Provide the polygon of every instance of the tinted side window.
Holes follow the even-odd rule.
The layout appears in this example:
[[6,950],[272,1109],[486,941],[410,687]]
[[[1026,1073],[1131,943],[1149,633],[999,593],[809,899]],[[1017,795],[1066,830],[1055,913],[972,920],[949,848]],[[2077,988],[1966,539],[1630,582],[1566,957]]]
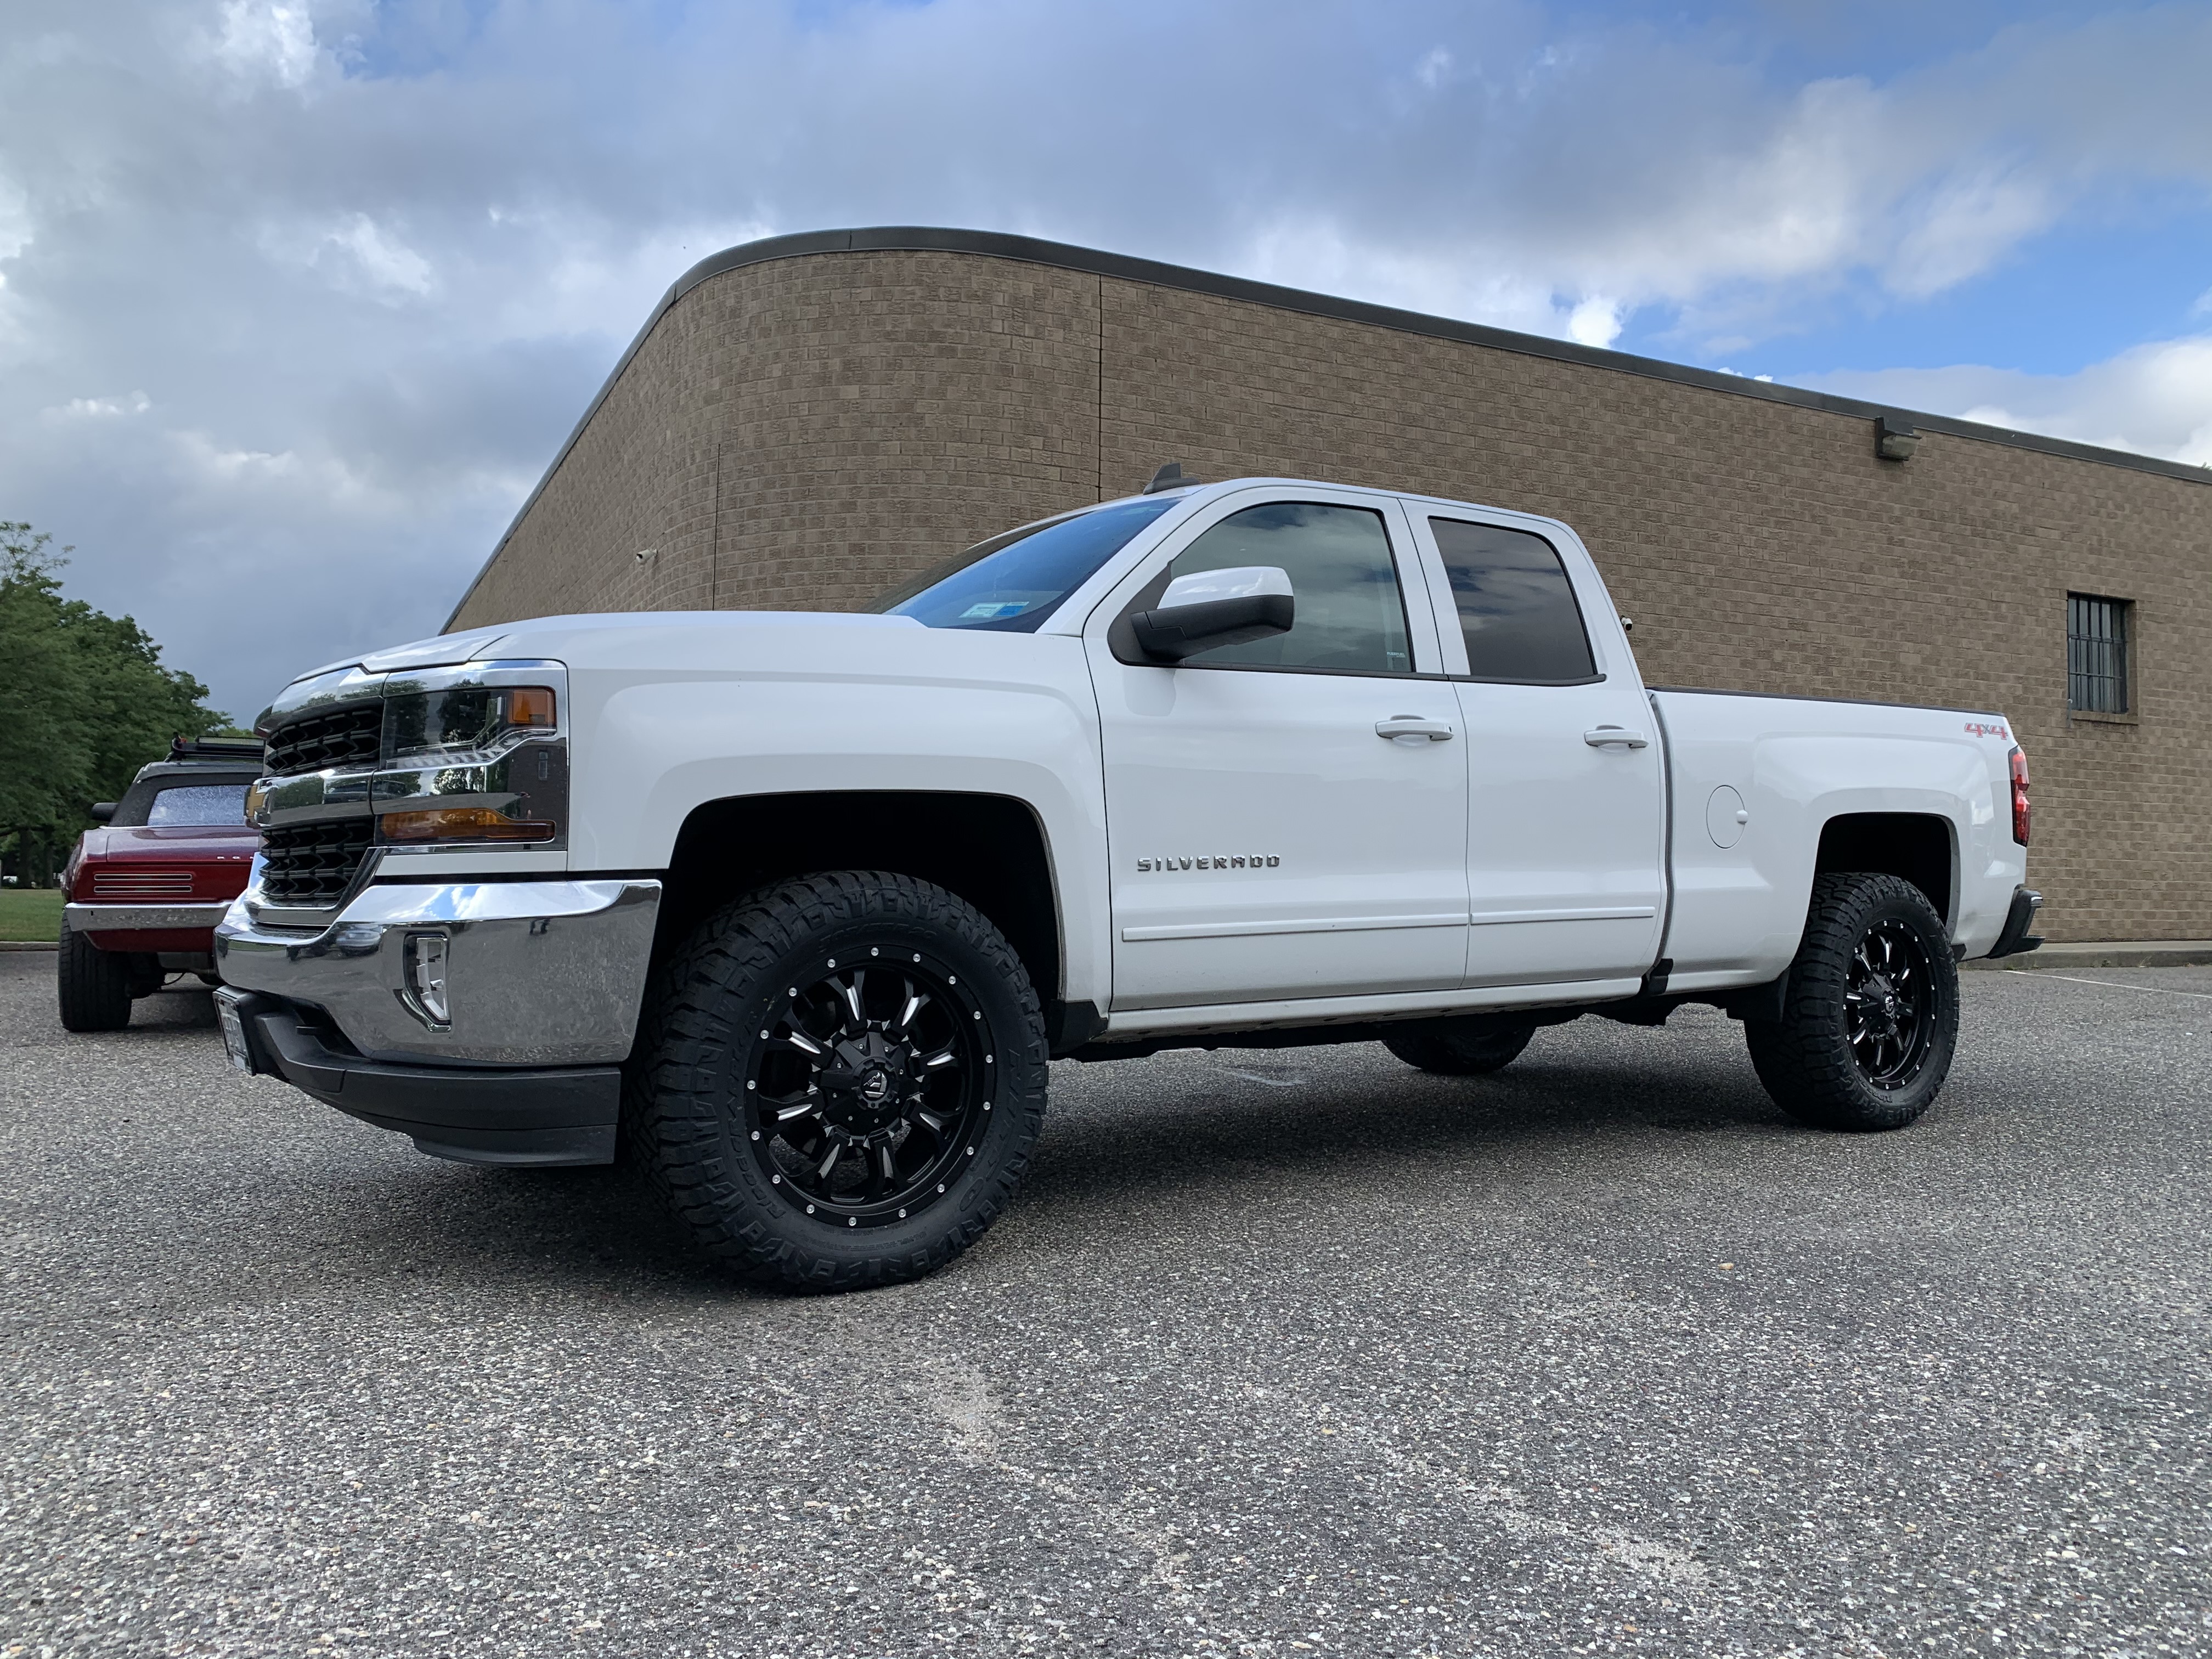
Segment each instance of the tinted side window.
[[163,788],[152,801],[147,821],[149,827],[202,827],[244,824],[245,783],[217,783],[174,786]]
[[252,774],[227,775],[217,771],[211,775],[180,775],[175,772],[134,781],[120,798],[111,823],[113,827],[175,827],[192,825],[244,823],[243,799]]
[[1584,681],[1595,677],[1593,656],[1571,583],[1557,553],[1544,538],[1528,532],[1434,517],[1430,521],[1449,578],[1467,648],[1471,674],[1479,678],[1532,683]]
[[1239,511],[1205,532],[1174,561],[1164,580],[1212,570],[1248,566],[1273,566],[1287,572],[1295,597],[1295,624],[1286,635],[1200,653],[1188,660],[1197,665],[1322,669],[1376,674],[1408,674],[1412,667],[1405,611],[1383,519],[1373,509],[1310,503],[1274,503]]

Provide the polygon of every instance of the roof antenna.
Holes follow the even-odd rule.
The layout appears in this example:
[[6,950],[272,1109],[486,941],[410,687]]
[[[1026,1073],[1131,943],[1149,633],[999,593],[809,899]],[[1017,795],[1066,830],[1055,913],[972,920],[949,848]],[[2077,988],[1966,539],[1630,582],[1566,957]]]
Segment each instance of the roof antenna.
[[1179,488],[1197,484],[1203,482],[1194,477],[1185,475],[1180,462],[1170,462],[1161,465],[1140,493],[1146,495]]

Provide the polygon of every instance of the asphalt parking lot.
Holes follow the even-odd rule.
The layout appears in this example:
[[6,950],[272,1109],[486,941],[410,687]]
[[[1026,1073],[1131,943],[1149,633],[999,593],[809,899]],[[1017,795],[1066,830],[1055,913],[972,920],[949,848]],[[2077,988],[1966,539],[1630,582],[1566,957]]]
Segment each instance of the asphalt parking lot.
[[734,1289],[701,1267],[619,1172],[496,1172],[433,1161],[274,1082],[228,1073],[204,994],[165,994],[124,1034],[70,1038],[53,1019],[49,956],[0,956],[8,1399],[0,1431],[0,1655],[240,1655],[1643,1654],[2190,1654],[2212,1650],[2212,1460],[2206,1339],[2212,970],[1968,975],[1965,1054],[1931,1116],[1901,1135],[1845,1139],[1791,1128],[1765,1103],[1726,1020],[1694,1010],[1657,1033],[1587,1021],[1543,1035],[1510,1073],[1471,1083],[1425,1078],[1373,1047],[1055,1067],[1054,1120],[1024,1202],[976,1251],[927,1284],[833,1300],[790,1300]]

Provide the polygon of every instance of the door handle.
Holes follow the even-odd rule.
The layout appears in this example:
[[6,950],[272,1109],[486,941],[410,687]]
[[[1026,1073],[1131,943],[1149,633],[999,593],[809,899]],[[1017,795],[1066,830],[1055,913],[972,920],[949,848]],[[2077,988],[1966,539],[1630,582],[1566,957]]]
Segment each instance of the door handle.
[[1604,747],[1618,745],[1629,750],[1640,750],[1648,746],[1648,740],[1643,733],[1617,726],[1606,726],[1584,732],[1583,741],[1592,747]]
[[1387,739],[1424,737],[1433,742],[1450,740],[1455,733],[1449,723],[1412,715],[1400,715],[1376,721],[1374,728],[1377,735]]

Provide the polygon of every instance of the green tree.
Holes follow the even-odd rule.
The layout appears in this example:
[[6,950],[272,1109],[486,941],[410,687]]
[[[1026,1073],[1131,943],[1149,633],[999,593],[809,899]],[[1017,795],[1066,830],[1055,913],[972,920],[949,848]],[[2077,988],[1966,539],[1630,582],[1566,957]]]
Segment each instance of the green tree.
[[140,766],[161,756],[173,737],[198,738],[229,727],[227,716],[205,706],[208,689],[191,675],[161,666],[157,644],[129,617],[112,617],[64,594],[58,573],[70,548],[50,554],[51,537],[24,523],[0,520],[0,846],[12,872],[28,884],[44,884],[63,860],[79,831],[91,823],[88,809],[94,800],[118,797]]

